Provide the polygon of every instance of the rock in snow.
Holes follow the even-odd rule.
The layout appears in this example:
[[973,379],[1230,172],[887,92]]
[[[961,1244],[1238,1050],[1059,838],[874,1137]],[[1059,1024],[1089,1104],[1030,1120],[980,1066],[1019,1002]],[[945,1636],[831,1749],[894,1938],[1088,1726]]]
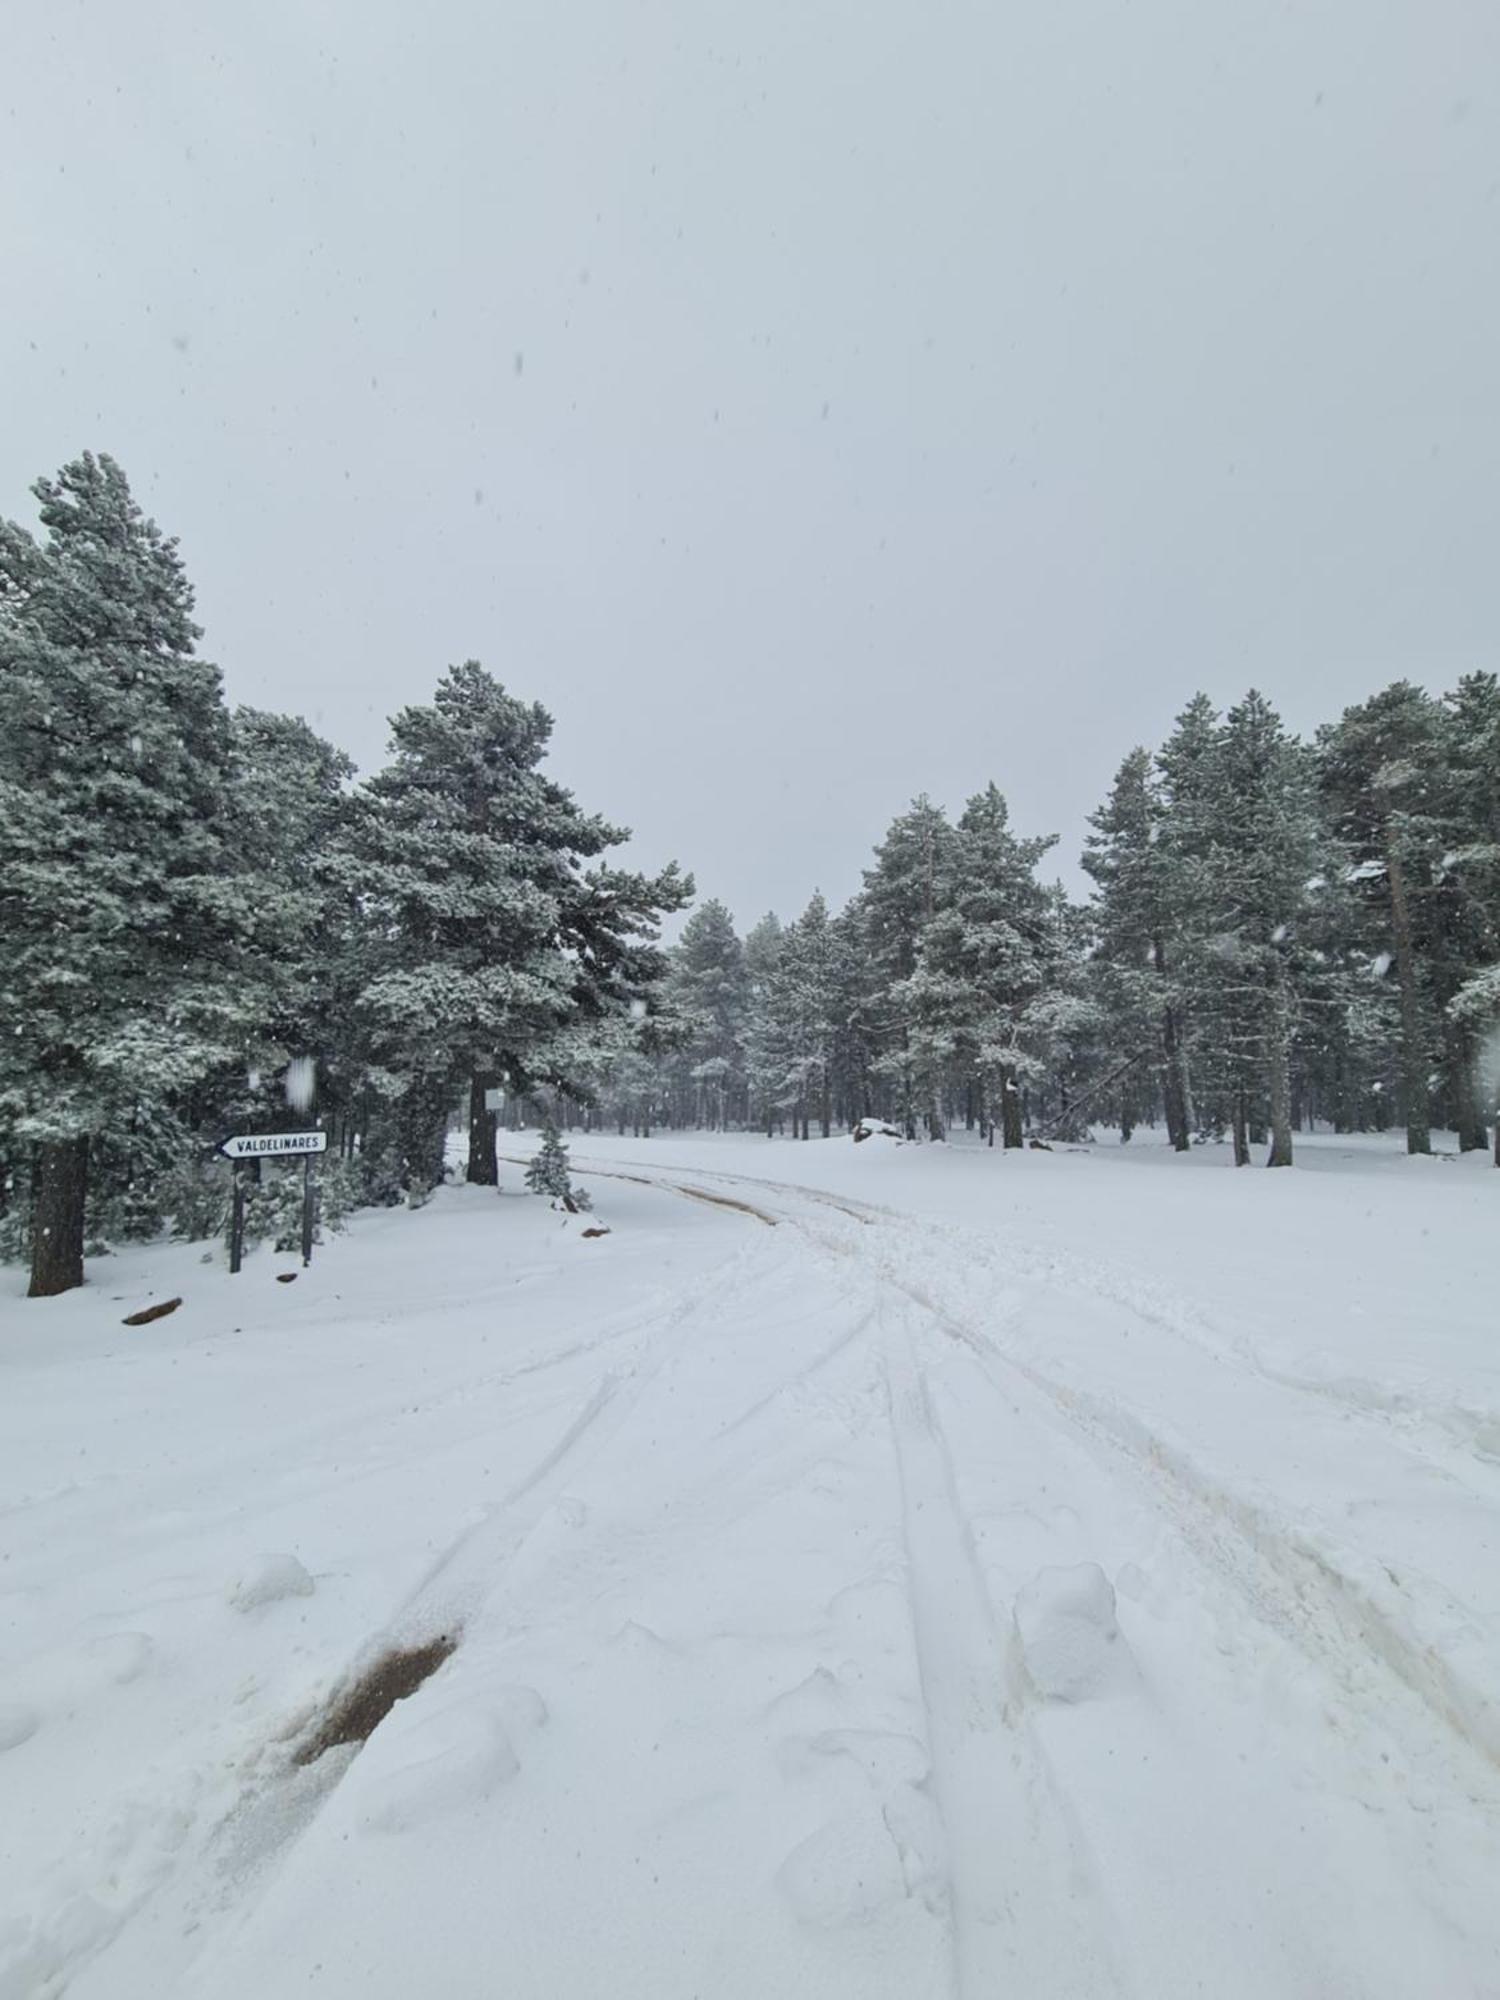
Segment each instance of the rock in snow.
[[269,1553],[256,1556],[232,1582],[227,1592],[227,1601],[238,1610],[247,1611],[293,1596],[310,1596],[314,1590],[313,1579],[297,1558],[286,1553]]
[[902,1136],[897,1128],[884,1120],[873,1118],[864,1118],[853,1128],[852,1137],[856,1144],[874,1137],[900,1141]]
[[1087,1562],[1072,1567],[1045,1567],[1019,1592],[1014,1609],[1027,1672],[1038,1692],[1053,1699],[1075,1703],[1111,1691],[1133,1678],[1133,1663],[1117,1625],[1115,1591],[1100,1565]]

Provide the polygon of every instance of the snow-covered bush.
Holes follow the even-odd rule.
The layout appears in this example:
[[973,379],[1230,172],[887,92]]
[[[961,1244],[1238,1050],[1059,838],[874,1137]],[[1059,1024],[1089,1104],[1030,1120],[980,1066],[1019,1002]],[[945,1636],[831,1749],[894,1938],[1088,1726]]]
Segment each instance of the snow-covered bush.
[[[290,1168],[265,1167],[260,1185],[252,1187],[246,1206],[246,1241],[269,1241],[277,1252],[295,1251],[301,1244],[303,1196],[303,1169],[299,1162]],[[358,1203],[357,1180],[343,1161],[326,1161],[317,1168],[314,1242],[324,1241],[324,1229],[336,1234],[342,1227],[348,1214]]]

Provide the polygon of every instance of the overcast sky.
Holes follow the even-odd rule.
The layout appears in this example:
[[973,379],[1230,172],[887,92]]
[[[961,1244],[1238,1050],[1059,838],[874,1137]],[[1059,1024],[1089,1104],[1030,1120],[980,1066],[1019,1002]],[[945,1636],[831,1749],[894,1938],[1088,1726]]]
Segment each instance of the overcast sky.
[[370,770],[382,759],[386,716],[470,654],[557,716],[553,769],[587,804],[633,824],[643,863],[677,856],[742,917],[850,893],[882,827],[920,789],[954,805],[993,776],[1023,831],[1057,831],[1070,880],[1086,817],[1134,741],[1157,742],[1197,686],[1226,701],[1259,683],[1303,731],[1397,675],[1444,687],[1468,667],[1500,665],[1500,10],[1489,0],[570,0],[321,0],[53,0],[6,10],[0,101],[0,511],[31,521],[30,480],[88,446],[119,457],[148,510],[179,537],[230,699],[301,712]]

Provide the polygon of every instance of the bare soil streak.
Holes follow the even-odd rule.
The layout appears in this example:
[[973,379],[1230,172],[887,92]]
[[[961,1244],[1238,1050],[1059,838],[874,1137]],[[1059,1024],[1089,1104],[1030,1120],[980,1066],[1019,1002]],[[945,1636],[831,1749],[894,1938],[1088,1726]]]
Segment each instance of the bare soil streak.
[[398,1701],[415,1692],[457,1648],[457,1635],[442,1634],[420,1647],[388,1650],[345,1689],[312,1737],[296,1751],[295,1762],[308,1766],[336,1745],[365,1741]]

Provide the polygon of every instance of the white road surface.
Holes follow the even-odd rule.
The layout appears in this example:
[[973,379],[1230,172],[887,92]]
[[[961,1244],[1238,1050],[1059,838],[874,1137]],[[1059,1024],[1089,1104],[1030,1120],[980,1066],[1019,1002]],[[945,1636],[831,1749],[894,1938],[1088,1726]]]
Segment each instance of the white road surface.
[[[1500,1351],[1488,1302],[1498,1190],[1474,1162],[1408,1163],[1383,1146],[1323,1146],[1293,1175],[1235,1175],[1217,1158],[947,1148],[666,1138],[574,1141],[608,1236],[591,1240],[533,1196],[455,1188],[420,1212],[364,1216],[290,1286],[264,1251],[234,1280],[187,1245],[126,1253],[92,1267],[85,1292],[29,1306],[12,1275],[0,1311],[0,2000],[263,2000],[271,1994],[584,2000],[915,2000],[1500,1996]],[[363,1743],[296,1760],[340,1689],[384,1650],[451,1635],[453,1655]],[[134,1305],[181,1292],[183,1308],[146,1329],[119,1325]]]

